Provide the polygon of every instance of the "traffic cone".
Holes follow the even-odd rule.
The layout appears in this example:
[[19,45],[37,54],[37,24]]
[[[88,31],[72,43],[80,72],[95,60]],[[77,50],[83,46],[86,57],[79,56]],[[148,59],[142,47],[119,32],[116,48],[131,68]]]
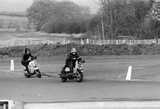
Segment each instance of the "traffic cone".
[[132,72],[132,66],[129,66],[128,68],[127,77],[126,75],[126,80],[129,81],[131,80]]

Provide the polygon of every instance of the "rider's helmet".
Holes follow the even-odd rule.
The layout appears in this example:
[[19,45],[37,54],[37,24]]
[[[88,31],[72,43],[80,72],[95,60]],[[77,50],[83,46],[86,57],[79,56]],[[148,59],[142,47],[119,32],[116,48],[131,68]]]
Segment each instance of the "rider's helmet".
[[72,54],[76,54],[77,52],[76,48],[72,48],[71,51]]
[[29,48],[25,48],[25,54],[30,54],[31,52]]

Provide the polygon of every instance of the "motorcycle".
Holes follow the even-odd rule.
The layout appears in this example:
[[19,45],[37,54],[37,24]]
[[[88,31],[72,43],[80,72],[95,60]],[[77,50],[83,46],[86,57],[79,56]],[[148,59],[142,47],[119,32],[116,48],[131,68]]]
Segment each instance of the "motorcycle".
[[83,69],[83,64],[86,62],[84,61],[80,61],[79,63],[77,59],[75,63],[75,68],[73,68],[73,65],[65,65],[65,66],[61,74],[60,75],[61,80],[62,82],[66,82],[68,80],[74,80],[78,82],[82,82],[83,80],[83,74],[84,70]]
[[30,60],[28,67],[29,71],[28,73],[26,69],[25,70],[24,76],[27,78],[36,77],[41,78],[41,76],[42,76],[40,71],[36,60],[37,60],[37,57],[32,57]]

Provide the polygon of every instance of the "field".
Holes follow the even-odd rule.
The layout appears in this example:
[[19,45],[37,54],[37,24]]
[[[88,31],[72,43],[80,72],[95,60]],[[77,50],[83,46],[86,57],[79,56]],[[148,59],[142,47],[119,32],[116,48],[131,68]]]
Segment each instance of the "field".
[[62,43],[64,43],[66,37],[69,37],[69,35],[65,34],[49,34],[41,32],[24,32],[8,31],[0,30],[0,48],[6,47],[21,46],[27,45],[25,46],[34,45],[38,45],[44,43],[44,44],[49,43],[55,44],[59,42]]
[[28,21],[27,17],[23,16],[19,17],[21,16],[14,16],[4,15],[0,15],[0,29],[5,29],[3,28],[8,29],[6,28],[10,29],[14,29],[12,28],[19,30],[27,30],[28,28]]

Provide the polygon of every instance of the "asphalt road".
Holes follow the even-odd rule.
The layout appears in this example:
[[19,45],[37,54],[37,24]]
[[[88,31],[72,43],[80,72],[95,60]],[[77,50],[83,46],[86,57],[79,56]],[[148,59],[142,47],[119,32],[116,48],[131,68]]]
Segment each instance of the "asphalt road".
[[23,79],[17,78],[19,79],[4,78],[6,79],[0,79],[0,99],[8,99],[16,101],[35,102],[51,102],[70,101],[74,101],[103,100],[160,100],[160,82],[134,81],[126,82],[128,81],[115,81],[86,79],[84,82],[80,83],[71,82],[65,83],[61,83],[59,79],[57,78],[50,78],[44,79],[46,78],[40,79]]
[[[72,101],[86,101],[121,100],[129,100],[134,101],[145,100],[160,100],[160,73],[159,75],[160,67],[159,68],[160,63],[159,60],[160,56],[150,56],[142,57],[144,56],[134,57],[123,57],[113,57],[109,58],[103,57],[91,57],[87,61],[85,68],[84,78],[85,77],[84,82],[80,83],[73,82],[61,83],[60,79],[57,76],[57,74],[61,69],[63,65],[63,61],[56,58],[52,60],[50,59],[43,59],[39,61],[41,65],[40,69],[43,72],[50,75],[49,77],[43,77],[42,79],[34,78],[28,79],[24,78],[22,68],[22,66],[20,70],[20,66],[16,60],[16,72],[9,72],[9,61],[4,60],[0,60],[0,99],[7,99],[16,101],[33,102],[49,102]],[[133,81],[125,81],[125,77],[128,65],[133,65]]]

